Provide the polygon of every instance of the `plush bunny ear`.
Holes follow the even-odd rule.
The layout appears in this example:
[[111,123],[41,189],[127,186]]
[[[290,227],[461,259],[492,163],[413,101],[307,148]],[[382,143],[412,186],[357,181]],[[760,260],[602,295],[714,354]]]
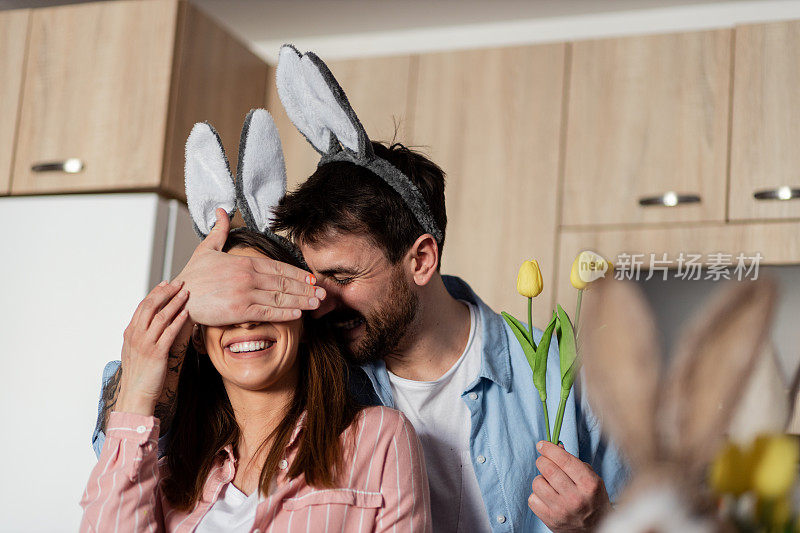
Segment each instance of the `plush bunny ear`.
[[314,120],[306,106],[306,87],[301,60],[302,55],[292,45],[283,45],[279,53],[279,59],[276,71],[276,84],[279,97],[288,116],[295,126],[308,141],[321,155],[330,151],[333,140],[328,130],[314,125]]
[[742,395],[728,428],[728,437],[743,447],[749,446],[756,437],[764,434],[785,432],[791,413],[791,403],[788,389],[774,346],[770,343],[765,343],[762,354],[758,356],[752,371],[742,384]]
[[236,195],[234,183],[219,135],[209,123],[196,123],[186,142],[185,183],[188,207],[197,233],[202,237],[208,236],[216,220],[216,209],[222,207],[231,217],[235,211]]
[[679,340],[669,375],[664,387],[661,405],[665,414],[661,435],[671,456],[681,459],[689,472],[700,473],[717,451],[738,402],[742,396],[747,377],[751,372],[767,338],[773,314],[776,295],[774,283],[766,280],[732,283],[723,289],[702,312],[700,316],[693,318]]
[[372,146],[361,123],[340,86],[324,62],[312,53],[301,55],[292,45],[285,45],[281,48],[276,75],[278,93],[287,114],[293,123],[319,153],[323,155],[331,154],[339,150],[339,145],[360,157],[365,159],[372,156]]
[[586,374],[585,384],[591,404],[600,418],[604,429],[608,431],[634,466],[650,464],[659,458],[659,448],[654,422],[657,411],[660,369],[659,343],[652,313],[640,290],[635,285],[608,279],[595,281],[585,295],[582,316],[582,359]]
[[286,192],[286,175],[284,159],[278,131],[270,114],[265,109],[254,109],[249,112],[245,120],[241,136],[236,184],[239,209],[247,226],[262,232],[268,228],[272,217],[272,212]]

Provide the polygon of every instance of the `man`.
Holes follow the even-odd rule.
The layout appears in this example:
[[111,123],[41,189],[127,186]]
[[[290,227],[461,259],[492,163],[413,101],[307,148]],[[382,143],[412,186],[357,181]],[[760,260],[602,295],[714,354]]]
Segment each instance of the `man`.
[[[285,197],[275,214],[274,229],[284,231],[299,245],[318,287],[303,283],[305,274],[269,261],[247,263],[219,252],[227,235],[228,219],[220,217],[210,236],[200,245],[180,276],[191,294],[188,307],[191,321],[210,324],[287,319],[298,309],[316,308],[312,315],[336,331],[347,353],[367,376],[356,393],[402,411],[412,420],[423,445],[429,475],[434,531],[546,531],[582,531],[591,529],[610,507],[608,492],[615,495],[626,475],[615,450],[600,438],[600,429],[576,387],[567,406],[562,429],[563,448],[542,441],[546,432],[538,396],[525,355],[501,317],[484,304],[462,279],[439,274],[443,243],[424,231],[397,193],[369,170],[346,161],[323,163],[303,185]],[[373,142],[374,152],[408,176],[421,192],[440,230],[445,231],[444,173],[432,161],[398,144],[389,147]],[[557,347],[553,342],[548,365],[548,388],[560,389]],[[177,383],[181,350],[178,345],[167,389]],[[161,401],[163,418],[169,419],[169,390]],[[97,432],[96,446],[102,445],[102,432]],[[114,407],[112,390],[107,406]]]

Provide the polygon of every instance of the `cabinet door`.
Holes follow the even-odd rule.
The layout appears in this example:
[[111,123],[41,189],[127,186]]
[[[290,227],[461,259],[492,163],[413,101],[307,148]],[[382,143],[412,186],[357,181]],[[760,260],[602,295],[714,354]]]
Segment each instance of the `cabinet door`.
[[[345,92],[353,108],[363,124],[369,137],[374,141],[392,141],[395,136],[395,124],[397,124],[397,140],[404,143],[406,136],[410,77],[414,60],[411,56],[399,56],[333,61],[325,61]],[[280,132],[286,163],[289,189],[306,180],[315,170],[320,156],[290,122],[281,105],[275,87],[274,76],[269,83],[268,105]]]
[[211,123],[218,132],[233,172],[236,168],[241,131],[244,119],[250,109],[266,107],[266,89],[268,66],[209,17],[190,3],[182,3],[174,66],[169,119],[165,152],[163,188],[169,195],[185,200],[184,166],[185,162],[185,144],[194,124],[203,121]]
[[[730,74],[731,30],[711,31],[578,42],[572,45],[572,63],[569,99],[562,224],[581,225],[713,220],[722,221],[725,217]],[[659,198],[670,204],[679,199],[685,202],[669,207],[662,205],[641,206],[639,201]],[[689,196],[699,197],[699,203],[688,203]]]
[[0,121],[0,195],[6,195],[9,191],[16,132],[21,83],[24,71],[24,65],[30,14],[30,10],[15,10],[13,11],[0,11],[0,81],[0,117],[4,117]]
[[516,274],[523,260],[537,258],[545,280],[544,291],[534,306],[534,323],[541,327],[548,322],[553,290],[559,139],[561,128],[565,44],[430,54],[420,57],[412,139],[415,145],[423,146],[447,174],[446,200],[448,217],[442,271],[464,277],[484,300],[497,311],[506,310],[521,318],[526,316],[525,300],[516,293]]
[[[561,231],[557,290],[559,300],[572,317],[575,308],[577,292],[570,284],[569,273],[573,260],[580,251],[588,249],[601,254],[616,263],[617,277],[628,280],[646,280],[651,274],[657,279],[670,279],[682,274],[691,280],[697,273],[694,264],[709,268],[701,274],[702,279],[735,280],[741,277],[751,279],[756,275],[761,276],[755,266],[797,264],[800,260],[800,241],[796,238],[800,231],[800,222],[769,221],[758,223],[723,223],[684,224],[671,227],[637,227],[596,230],[573,229]],[[747,268],[754,267],[753,271],[738,270],[740,256]],[[680,263],[684,267],[678,271]]]
[[[800,22],[795,21],[745,26],[736,29],[733,98],[731,156],[730,219],[800,217],[800,198],[789,201],[775,201],[781,192],[800,196],[800,102]],[[767,198],[761,200],[754,198],[754,193],[773,191]]]
[[[178,2],[163,0],[122,1],[89,3],[33,10],[31,20],[30,41],[11,194],[156,187],[161,177],[172,59]],[[63,161],[72,158],[81,159],[83,171],[74,174],[57,171],[35,172],[31,168],[38,164]]]

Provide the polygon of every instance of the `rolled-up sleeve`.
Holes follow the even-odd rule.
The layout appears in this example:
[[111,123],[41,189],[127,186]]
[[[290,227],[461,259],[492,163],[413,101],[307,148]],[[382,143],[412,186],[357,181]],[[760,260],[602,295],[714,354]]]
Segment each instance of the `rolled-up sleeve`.
[[104,531],[162,531],[161,507],[158,492],[158,447],[159,421],[155,417],[116,412],[112,412],[109,417],[106,437],[98,462],[92,471],[80,503],[84,510],[80,532]]

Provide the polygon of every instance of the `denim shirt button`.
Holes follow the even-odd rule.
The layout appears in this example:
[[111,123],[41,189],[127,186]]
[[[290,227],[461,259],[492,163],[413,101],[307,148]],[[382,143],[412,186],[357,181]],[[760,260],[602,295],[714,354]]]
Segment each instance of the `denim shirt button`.
[[479,455],[476,457],[476,461],[481,464],[485,463],[486,459],[485,456],[481,455]]
[[477,393],[473,392],[472,392],[467,396],[472,400],[477,400],[478,396]]
[[501,524],[502,524],[506,521],[506,517],[503,515],[498,515],[496,518],[497,522]]

